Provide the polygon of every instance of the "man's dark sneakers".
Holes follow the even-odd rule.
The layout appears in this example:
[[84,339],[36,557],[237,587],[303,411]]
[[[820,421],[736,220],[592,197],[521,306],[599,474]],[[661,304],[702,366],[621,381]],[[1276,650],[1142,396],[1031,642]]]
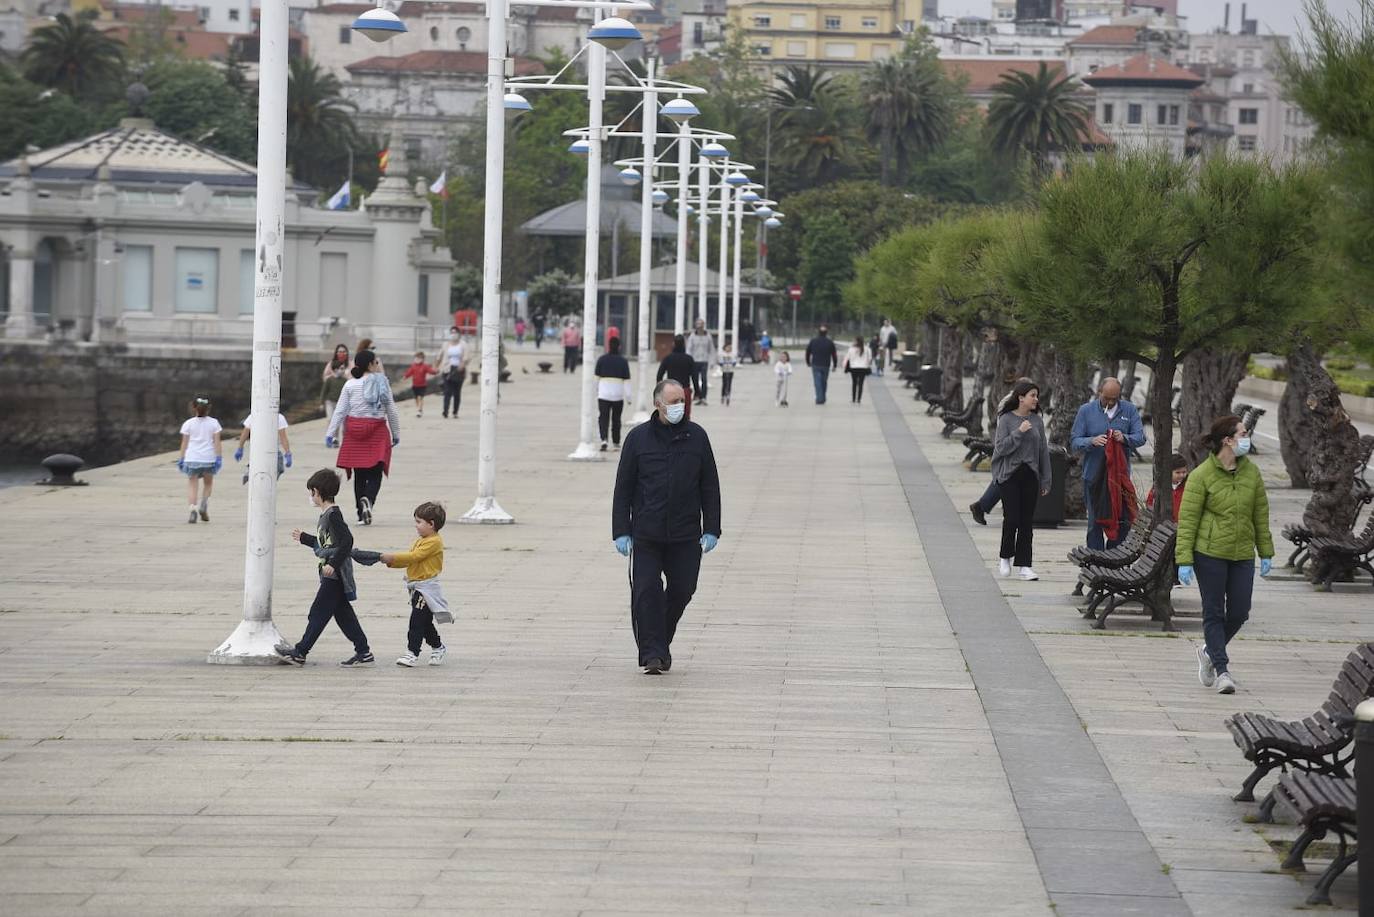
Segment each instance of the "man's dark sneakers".
[[299,666],[303,666],[306,661],[306,657],[298,652],[294,646],[283,644],[279,644],[274,647],[275,651],[285,662]]
[[969,508],[973,518],[976,523],[983,526],[987,525],[984,512],[978,503],[972,503]]
[[657,675],[665,671],[667,667],[662,659],[656,658],[651,658],[645,662],[643,669],[643,673],[649,675]]
[[670,655],[664,659],[662,667],[662,672],[667,672],[671,670],[672,664],[672,660]]
[[340,662],[339,665],[345,667],[370,667],[375,665],[375,657],[370,652],[363,654],[355,654],[349,658]]

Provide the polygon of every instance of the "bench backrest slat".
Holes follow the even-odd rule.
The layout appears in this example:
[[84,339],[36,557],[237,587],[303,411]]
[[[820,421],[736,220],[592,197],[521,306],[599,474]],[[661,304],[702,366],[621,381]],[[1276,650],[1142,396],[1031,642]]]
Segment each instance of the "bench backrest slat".
[[1353,714],[1354,707],[1374,693],[1374,644],[1364,643],[1349,654],[1333,684],[1329,698],[1322,706],[1322,710],[1332,716]]

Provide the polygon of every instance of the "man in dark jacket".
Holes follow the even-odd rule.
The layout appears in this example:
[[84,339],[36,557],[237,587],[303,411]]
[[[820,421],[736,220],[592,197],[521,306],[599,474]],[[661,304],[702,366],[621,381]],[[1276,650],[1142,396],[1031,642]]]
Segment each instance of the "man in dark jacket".
[[[686,351],[686,340],[684,335],[678,333],[674,338],[673,350],[660,363],[656,379],[661,382],[666,378],[676,382],[683,388],[684,392],[690,394],[693,390],[692,386],[695,375],[695,362]],[[693,398],[689,397],[686,400],[685,417],[690,420]]]
[[619,464],[613,498],[612,533],[617,551],[631,558],[632,625],[638,648],[638,660],[645,674],[659,674],[672,668],[670,646],[678,624],[695,591],[703,553],[713,550],[721,534],[721,505],[719,476],[705,429],[685,419],[686,388],[671,380],[658,383],[654,392],[655,413],[626,436]]
[[836,345],[828,336],[828,327],[823,325],[818,328],[818,335],[808,343],[805,353],[806,364],[812,368],[816,405],[825,404],[829,373],[838,367],[838,357]]

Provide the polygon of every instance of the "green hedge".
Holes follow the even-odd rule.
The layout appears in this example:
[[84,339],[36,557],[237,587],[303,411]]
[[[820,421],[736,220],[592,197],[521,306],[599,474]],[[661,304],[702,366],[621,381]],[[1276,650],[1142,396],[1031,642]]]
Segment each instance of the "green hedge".
[[[1328,364],[1327,368],[1342,393],[1362,397],[1374,397],[1374,381],[1351,374],[1337,371],[1333,364]],[[1278,381],[1286,381],[1288,376],[1283,366],[1275,367],[1258,365],[1252,362],[1249,368],[1250,375],[1257,378]]]

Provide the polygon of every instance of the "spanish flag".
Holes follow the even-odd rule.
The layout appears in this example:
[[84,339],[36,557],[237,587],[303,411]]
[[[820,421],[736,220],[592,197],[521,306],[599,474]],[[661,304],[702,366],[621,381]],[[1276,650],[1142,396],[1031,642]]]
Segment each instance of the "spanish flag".
[[378,167],[381,174],[386,174],[389,162],[389,149],[383,149],[378,156]]

